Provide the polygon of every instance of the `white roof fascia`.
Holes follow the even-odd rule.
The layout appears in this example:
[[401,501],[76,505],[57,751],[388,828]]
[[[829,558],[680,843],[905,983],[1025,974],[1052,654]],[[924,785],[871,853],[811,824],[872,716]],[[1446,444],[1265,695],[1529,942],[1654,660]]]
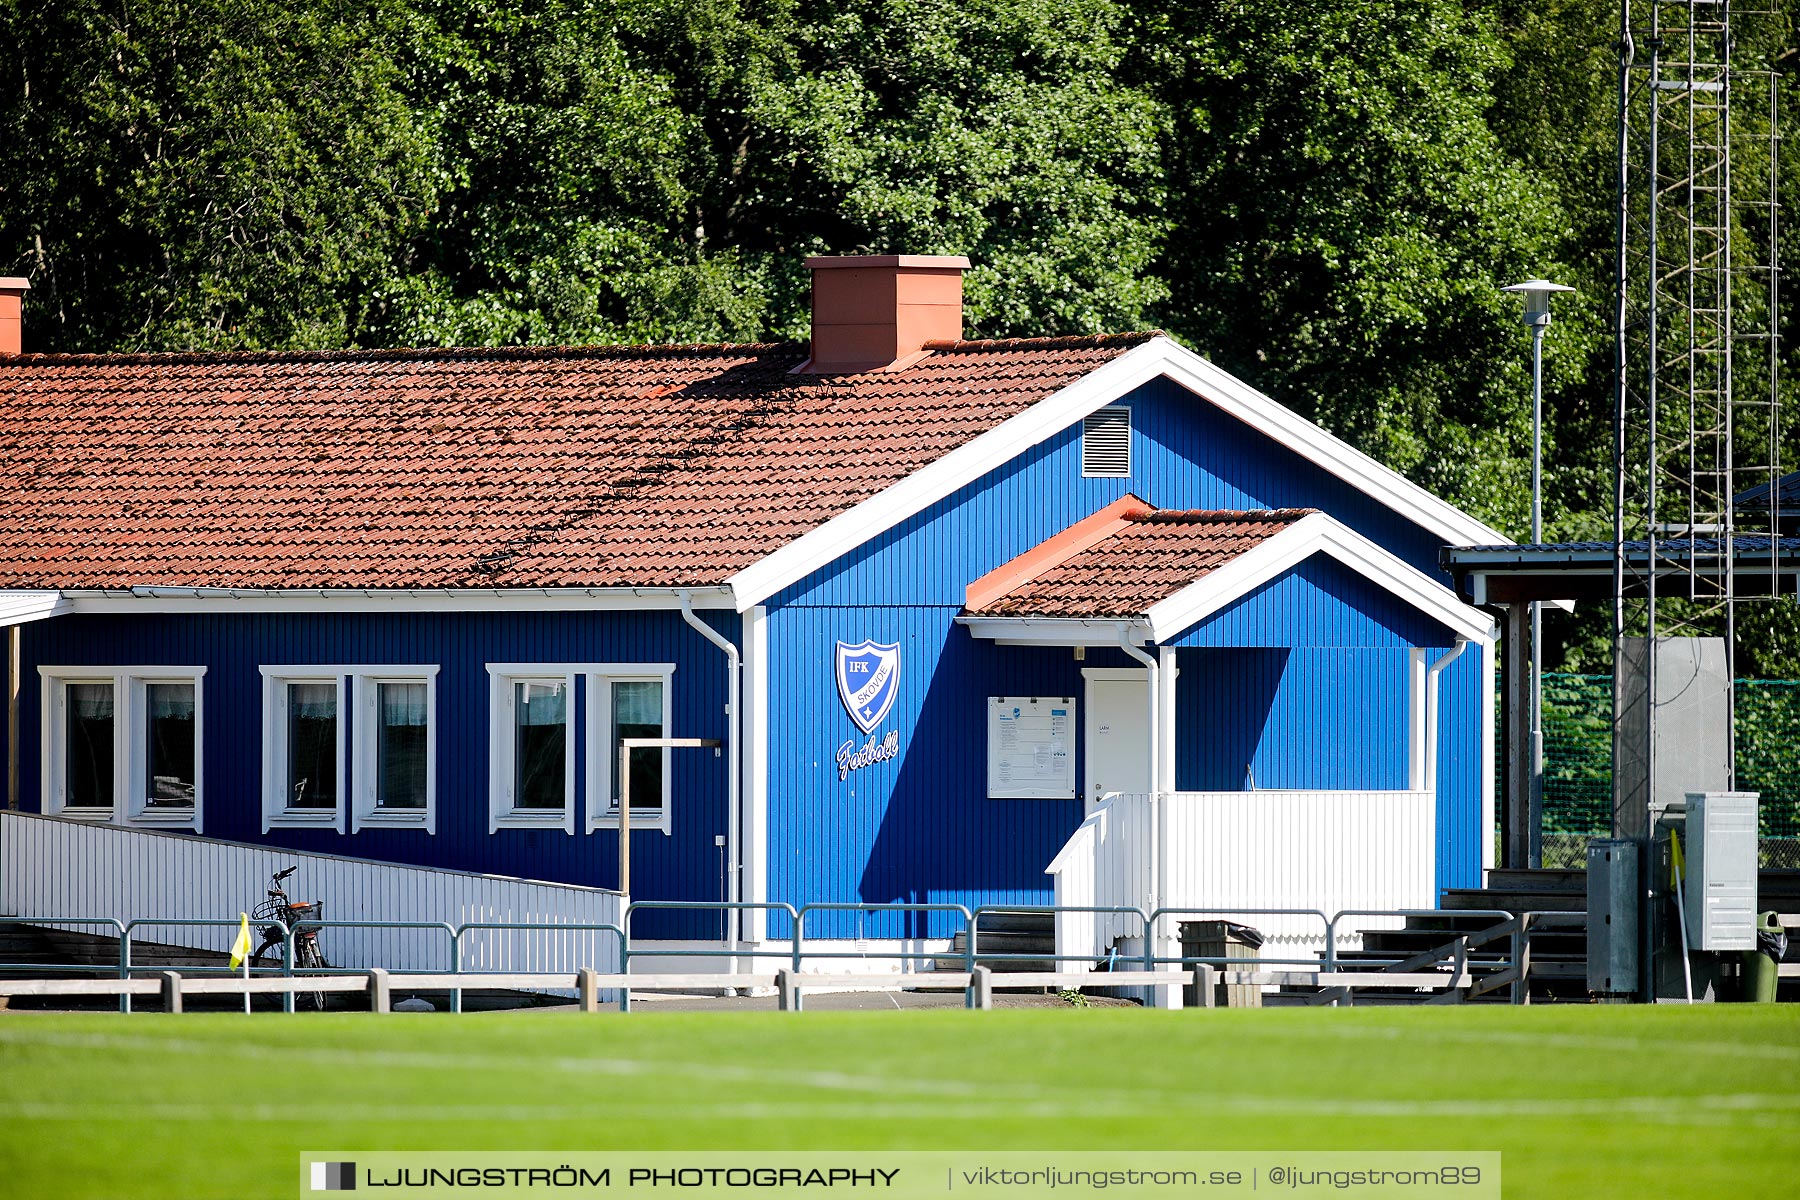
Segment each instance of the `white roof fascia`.
[[1220,610],[1318,553],[1325,553],[1471,642],[1486,643],[1497,635],[1492,617],[1457,598],[1456,593],[1329,515],[1315,512],[1148,609],[1154,641],[1161,643]]
[[1302,455],[1331,474],[1454,545],[1513,545],[1509,539],[1167,337],[1161,335],[1115,358],[1040,402],[733,575],[728,580],[740,612],[759,603],[1072,425],[1154,378],[1167,377],[1238,420]]
[[70,607],[63,610],[83,613],[324,612],[340,613],[612,611],[679,610],[684,591],[692,595],[693,607],[700,610],[731,610],[734,606],[727,588],[373,589],[271,589],[147,586],[116,590],[67,591],[61,594]]
[[740,612],[759,603],[911,517],[1162,373],[1165,338],[1157,338],[1127,351],[1018,414],[731,576],[726,582],[734,591]]
[[972,636],[1004,645],[1035,646],[1120,646],[1122,636],[1134,644],[1143,644],[1151,639],[1151,624],[1142,618],[1023,618],[960,616],[954,620],[968,628]]
[[0,627],[18,625],[52,617],[73,611],[72,606],[62,593],[52,590],[0,590]]

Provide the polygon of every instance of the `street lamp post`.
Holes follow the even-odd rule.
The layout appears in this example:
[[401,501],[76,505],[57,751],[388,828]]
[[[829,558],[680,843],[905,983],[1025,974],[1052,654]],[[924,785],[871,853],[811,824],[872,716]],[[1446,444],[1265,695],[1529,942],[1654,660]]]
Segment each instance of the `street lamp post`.
[[[1504,291],[1523,294],[1525,304],[1524,321],[1532,331],[1532,439],[1530,539],[1533,545],[1542,542],[1542,349],[1544,333],[1551,321],[1550,298],[1553,294],[1574,292],[1573,288],[1536,279],[1504,287]],[[1543,777],[1543,753],[1541,667],[1541,612],[1539,602],[1530,601],[1530,672],[1529,727],[1531,773],[1529,789],[1528,867],[1542,867]]]

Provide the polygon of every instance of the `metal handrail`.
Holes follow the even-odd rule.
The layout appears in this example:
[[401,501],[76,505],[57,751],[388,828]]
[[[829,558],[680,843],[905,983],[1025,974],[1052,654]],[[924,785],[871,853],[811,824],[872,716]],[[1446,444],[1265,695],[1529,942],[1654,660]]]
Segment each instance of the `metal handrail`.
[[798,958],[792,951],[709,950],[638,950],[630,948],[630,917],[639,909],[708,911],[749,910],[776,911],[786,912],[797,930],[798,918],[797,909],[785,902],[670,901],[647,900],[630,902],[620,918],[624,928],[624,947],[629,957],[774,957],[791,959],[798,968]]
[[[457,973],[460,966],[455,930],[448,922],[315,919],[303,919],[294,922],[286,938],[285,956],[291,970],[293,959],[293,936],[304,929],[355,928],[420,929],[443,931],[449,938],[449,965],[452,973]],[[326,967],[321,969],[309,969],[309,973],[319,975],[362,974],[364,969],[343,967]],[[450,998],[452,1011],[461,1012],[461,989],[452,990]],[[433,973],[423,968],[410,968],[389,972],[394,975],[426,974]]]
[[[1518,922],[1517,915],[1506,910],[1421,908],[1386,910],[1354,909],[1339,910],[1332,918],[1328,930],[1328,963],[1335,963],[1337,930],[1338,922],[1347,916],[1456,917],[1477,917],[1498,918],[1504,922]],[[1452,976],[1460,980],[1467,971],[1468,934],[1451,931],[1425,931],[1430,932],[1443,932],[1453,943],[1450,951],[1453,961]],[[1402,965],[1408,962],[1408,957],[1389,960],[1375,960],[1365,965],[1379,968]],[[1515,937],[1512,956],[1516,966],[1518,945]],[[1443,961],[1439,955],[1435,961]]]
[[1146,922],[1147,935],[1142,959],[1146,970],[1153,970],[1155,965],[1177,963],[1187,964],[1202,963],[1213,965],[1253,963],[1257,965],[1316,965],[1317,959],[1279,958],[1257,954],[1242,958],[1229,958],[1222,956],[1157,956],[1152,953],[1155,923],[1165,916],[1311,916],[1319,918],[1327,937],[1327,958],[1323,969],[1334,970],[1330,950],[1329,931],[1330,920],[1322,910],[1303,908],[1208,907],[1163,906],[1152,911]]
[[[125,956],[125,926],[118,919],[110,917],[45,919],[32,917],[0,916],[0,924],[37,925],[110,925],[117,931],[119,960],[117,967],[118,979],[129,978]],[[0,963],[0,971],[15,970],[40,970],[73,972],[95,970],[96,966],[79,964],[60,965],[48,964],[14,964]],[[119,1000],[119,1011],[130,1013],[129,997],[121,993]]]
[[[468,922],[456,928],[452,936],[452,961],[455,965],[451,973],[478,975],[485,973],[474,971],[461,971],[461,941],[464,934],[472,930],[529,930],[536,931],[563,930],[581,932],[611,932],[619,938],[621,974],[624,970],[626,934],[622,927],[608,923],[547,924],[530,922]],[[461,1012],[462,988],[452,988],[450,996],[453,1011]],[[517,972],[485,972],[491,974],[514,974]]]
[[[799,918],[796,909],[786,902],[670,901],[630,901],[621,916],[623,928],[620,974],[629,975],[631,958],[642,957],[761,958],[787,958],[796,972],[800,968]],[[790,951],[763,951],[723,948],[719,950],[633,950],[630,941],[630,917],[639,908],[722,912],[735,910],[786,911],[796,935]],[[631,993],[628,987],[620,990],[619,1007],[621,1011],[630,1011]]]
[[[131,961],[132,933],[138,927],[213,927],[238,928],[247,919],[242,914],[238,919],[220,918],[137,918],[123,924],[120,941],[121,978],[129,978],[130,971],[154,969],[134,967]],[[246,961],[245,969],[254,973],[292,975],[292,930],[278,918],[255,923],[260,926],[278,927],[282,931],[283,962],[279,968],[256,968]],[[216,966],[195,965],[190,970],[207,974],[230,975],[232,971],[228,964]],[[284,1011],[293,1012],[293,992],[286,992],[283,999]],[[130,995],[121,995],[121,1011],[130,1012]]]
[[[807,953],[801,950],[805,917],[810,911],[906,911],[925,912],[942,911],[959,913],[962,917],[964,930],[969,929],[972,920],[970,910],[960,903],[916,903],[894,902],[862,903],[854,902],[817,902],[803,905],[798,909],[794,940],[796,965]],[[881,957],[908,961],[937,959],[947,956],[927,951],[897,951],[883,953]],[[817,958],[861,958],[867,956],[857,951],[813,951],[810,956]]]
[[[964,929],[970,931],[968,941],[973,946],[972,918],[969,909],[961,904],[944,902],[936,903],[883,902],[873,903],[844,902],[818,902],[804,905],[799,909],[794,932],[794,969],[798,974],[804,953],[802,949],[804,919],[807,911],[951,911],[961,913]],[[911,962],[917,960],[934,960],[943,956],[922,951],[912,952],[901,950],[884,956]],[[816,958],[853,958],[864,957],[853,951],[839,952],[814,952]],[[965,994],[965,1007],[973,1007],[975,1000],[972,989]]]
[[[1315,916],[1325,924],[1324,972],[1338,972],[1338,937],[1348,917],[1410,917],[1489,918],[1513,923],[1511,964],[1503,970],[1518,971],[1528,961],[1530,937],[1535,926],[1579,922],[1582,914],[1556,911],[1517,913],[1494,909],[1344,909],[1329,917],[1317,909],[1163,906],[1149,912],[1127,905],[994,904],[970,909],[958,903],[819,902],[796,907],[784,902],[698,902],[647,900],[629,903],[618,923],[470,922],[454,927],[447,922],[301,919],[290,927],[277,919],[257,923],[281,931],[282,963],[276,967],[251,966],[255,976],[294,975],[294,936],[303,929],[356,928],[437,930],[447,934],[451,976],[478,977],[483,974],[519,977],[512,971],[464,972],[461,968],[465,935],[482,930],[611,933],[618,939],[619,976],[629,976],[632,958],[770,958],[784,960],[797,975],[806,960],[840,960],[866,957],[865,952],[807,948],[805,926],[808,912],[843,911],[950,912],[964,915],[967,941],[961,955],[967,974],[981,961],[1097,962],[1098,954],[1010,952],[977,953],[979,928],[984,915],[1047,914],[1136,915],[1145,936],[1145,953],[1124,959],[1154,973],[1162,966],[1206,964],[1240,966],[1319,965],[1317,959],[1187,957],[1156,955],[1154,933],[1165,916]],[[629,928],[631,913],[639,908],[668,909],[786,911],[793,929],[793,943],[787,950],[633,948]],[[139,918],[124,922],[112,917],[1,916],[0,924],[112,926],[119,938],[118,979],[125,980],[154,968],[132,964],[132,935],[142,927],[236,927],[240,921],[229,918]],[[0,971],[91,972],[92,964],[0,964]],[[879,955],[906,963],[945,957],[932,951],[901,949]],[[309,977],[364,974],[369,968],[332,967],[308,972]],[[189,973],[229,975],[228,966],[193,966]],[[396,976],[445,974],[424,968],[403,968],[389,973]],[[1444,940],[1462,945],[1470,935],[1443,929]],[[1490,929],[1476,932],[1490,942],[1508,934]],[[461,989],[452,989],[452,1011],[461,1011]],[[630,991],[621,990],[620,1008],[629,1010]],[[130,994],[121,994],[121,1011],[130,1012]],[[1515,983],[1514,1003],[1524,1002],[1522,988]],[[284,996],[284,1007],[292,1011],[292,991]],[[1453,948],[1448,952],[1462,964],[1464,956]],[[1383,966],[1404,961],[1380,960]]]
[[[983,905],[973,910],[969,925],[969,935],[964,953],[966,969],[972,970],[976,962],[975,949],[980,918],[984,914],[1029,914],[1084,913],[1100,915],[1136,915],[1144,928],[1148,929],[1148,919],[1142,909],[1134,906],[1120,906],[1098,905],[1091,906],[1013,905]],[[991,961],[1076,961],[1095,962],[1096,954],[1022,953],[983,953],[980,958]]]

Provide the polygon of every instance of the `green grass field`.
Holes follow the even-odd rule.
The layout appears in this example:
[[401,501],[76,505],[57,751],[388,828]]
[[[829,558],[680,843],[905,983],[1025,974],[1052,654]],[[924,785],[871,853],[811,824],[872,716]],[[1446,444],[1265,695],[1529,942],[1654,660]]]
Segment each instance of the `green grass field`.
[[364,1015],[0,1015],[0,1196],[291,1197],[301,1150],[926,1149],[1500,1150],[1506,1196],[1800,1196],[1800,1008],[1792,1007],[1564,1007],[1152,1012],[1120,1009],[853,1013]]

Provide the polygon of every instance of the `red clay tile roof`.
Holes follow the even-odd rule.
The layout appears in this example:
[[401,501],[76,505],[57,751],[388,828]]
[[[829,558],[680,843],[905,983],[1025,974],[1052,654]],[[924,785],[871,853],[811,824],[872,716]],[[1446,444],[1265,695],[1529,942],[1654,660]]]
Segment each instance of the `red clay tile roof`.
[[1156,335],[933,343],[934,354],[904,371],[847,376],[789,375],[807,354],[804,345],[145,355],[29,355],[0,360],[0,587],[94,589],[149,585],[290,588],[711,586]]
[[1135,506],[1121,502],[1100,513],[1110,516],[1113,532],[1068,556],[1058,556],[1002,595],[970,606],[966,613],[983,617],[1121,618],[1143,616],[1152,606],[1291,526],[1314,509],[1286,509],[1251,511],[1149,510],[1138,500]]

